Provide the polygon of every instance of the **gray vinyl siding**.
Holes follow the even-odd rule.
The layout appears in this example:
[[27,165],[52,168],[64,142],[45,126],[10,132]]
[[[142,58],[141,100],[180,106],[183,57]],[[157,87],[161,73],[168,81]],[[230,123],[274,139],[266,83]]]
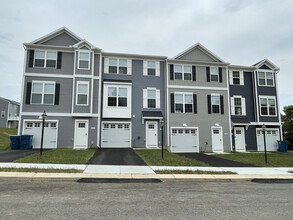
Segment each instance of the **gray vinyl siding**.
[[96,114],[100,112],[99,105],[99,95],[100,91],[99,86],[99,81],[101,80],[96,79],[94,80],[93,91],[93,114]]
[[[81,78],[75,78],[75,82],[74,99],[74,104],[73,113],[90,113],[90,111],[92,103],[92,96],[91,91],[92,83],[91,79]],[[77,82],[80,82],[78,81],[85,82],[89,82],[89,87],[88,105],[86,106],[81,106],[77,105]]]
[[9,115],[11,115],[11,117],[18,117],[19,115],[19,105],[14,105],[16,104],[9,103],[8,108]]
[[100,76],[100,55],[95,54],[94,57],[94,76]]
[[[170,80],[170,68],[167,69],[169,69],[168,78],[169,82],[168,80],[169,85],[174,85],[191,86],[210,87],[217,87],[226,88],[227,86],[227,71],[225,67],[222,67],[222,78],[223,82],[222,83],[218,82],[207,82],[207,78],[206,67],[208,66],[199,66],[193,65],[196,66],[196,81],[186,80],[174,80]],[[177,65],[184,65],[184,63],[180,64]]]
[[238,119],[245,118],[245,121],[254,122],[256,121],[255,116],[256,109],[255,106],[255,97],[253,92],[254,88],[253,79],[253,73],[251,72],[245,72],[243,73],[244,77],[244,85],[230,85],[229,88],[230,93],[230,97],[233,97],[234,95],[241,96],[244,98],[245,98],[246,108],[246,116],[241,116],[231,115],[232,121],[233,123],[233,119]]
[[77,41],[67,34],[65,33],[63,33],[49,40],[42,43],[43,45],[47,45],[62,46],[68,46],[76,44],[79,41]]
[[61,69],[53,68],[32,67],[29,67],[29,50],[27,50],[27,55],[25,72],[28,73],[39,73],[52,74],[56,74],[73,75],[74,59],[74,53],[72,52],[62,52],[62,56]]
[[[183,127],[183,123],[188,127],[199,127],[199,141],[200,151],[212,151],[212,140],[211,127],[218,123],[222,127],[223,131],[223,141],[224,151],[231,151],[230,142],[229,114],[228,107],[228,91],[207,90],[185,89],[174,89],[169,88],[169,92],[168,97],[170,100],[170,94],[177,92],[189,92],[197,95],[197,114],[191,113],[171,113],[171,101],[169,101],[169,124],[170,144],[172,135],[171,127]],[[207,96],[212,93],[222,95],[223,95],[224,101],[224,114],[208,114],[208,109]]]
[[[8,110],[8,102],[1,99],[0,100],[0,128],[6,128],[7,124]],[[1,112],[4,111],[5,111],[5,116],[3,119],[1,116]]]
[[[74,144],[75,121],[75,120],[80,118],[66,117],[55,117],[49,116],[48,115],[47,120],[58,120],[58,130],[57,147],[60,148],[72,148]],[[97,128],[98,120],[97,116],[92,118],[83,118],[81,119],[89,120],[88,135],[88,147],[93,146],[93,147],[97,146]],[[37,119],[37,115],[35,116],[22,116],[22,125],[20,128],[22,134],[23,128],[23,122],[26,118],[26,120],[32,119],[30,120],[35,120]]]
[[[43,112],[45,109],[49,114],[49,112],[60,113],[71,113],[72,109],[72,93],[73,79],[61,78],[38,77],[25,77],[24,84],[23,98],[22,103],[23,101],[22,110],[24,112]],[[53,82],[60,83],[60,88],[59,105],[48,105],[30,104],[26,104],[26,98],[27,82],[32,82],[33,80],[44,81],[51,81]]]
[[180,57],[179,60],[189,60],[193,61],[197,60],[195,61],[211,62],[215,62],[216,61],[212,59],[212,58],[208,56],[203,52],[201,50],[197,49],[198,50],[193,50],[189,53],[184,55],[185,56]]
[[[143,59],[132,59],[132,71],[131,75],[117,74],[103,74],[103,80],[132,80],[132,116],[131,120],[132,124],[132,147],[142,146],[146,146],[146,127],[145,123],[146,122],[142,123],[142,111],[161,111],[165,121],[165,97],[164,82],[165,62],[160,61],[160,76],[143,76]],[[156,89],[160,89],[160,109],[154,109],[156,108],[149,109],[143,108],[143,89],[146,89],[148,87],[155,87]],[[161,145],[161,133],[158,122],[158,144]],[[104,66],[102,64],[102,69]],[[114,120],[117,121],[117,119]]]
[[89,67],[88,71],[87,69],[79,69],[78,67],[79,63],[79,59],[78,56],[79,52],[77,50],[75,53],[76,56],[75,57],[76,65],[75,70],[75,74],[86,75],[92,75],[92,53],[91,51],[87,51],[90,52],[90,58]]

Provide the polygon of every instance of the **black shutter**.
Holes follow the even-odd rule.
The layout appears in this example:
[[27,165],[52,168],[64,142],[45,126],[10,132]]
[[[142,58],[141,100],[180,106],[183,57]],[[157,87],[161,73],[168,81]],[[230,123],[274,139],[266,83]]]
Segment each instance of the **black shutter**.
[[170,80],[174,80],[174,65],[172,64],[170,64]]
[[197,111],[197,95],[195,94],[193,94],[193,104],[194,112],[196,115]]
[[224,104],[223,97],[221,94],[220,99],[220,103],[221,107],[220,105],[221,109],[221,114],[224,114]]
[[31,91],[32,83],[31,82],[27,82],[26,95],[26,102],[24,103],[29,104],[30,104],[31,96]]
[[57,105],[59,105],[59,101],[60,91],[60,84],[58,83],[56,83],[55,88],[55,100],[54,104]]
[[222,68],[220,66],[219,71],[219,81],[221,84],[223,80],[222,79]]
[[209,95],[207,96],[208,110],[208,114],[211,114],[211,95]]
[[29,67],[33,67],[34,57],[34,50],[29,50]]
[[196,66],[192,66],[192,77],[193,79],[191,80],[196,81]]
[[57,59],[57,69],[61,69],[62,57],[62,52],[58,52]]
[[206,67],[206,70],[207,82],[210,82],[210,67]]
[[176,112],[174,110],[175,101],[174,103],[174,93],[171,93],[171,113],[172,113]]

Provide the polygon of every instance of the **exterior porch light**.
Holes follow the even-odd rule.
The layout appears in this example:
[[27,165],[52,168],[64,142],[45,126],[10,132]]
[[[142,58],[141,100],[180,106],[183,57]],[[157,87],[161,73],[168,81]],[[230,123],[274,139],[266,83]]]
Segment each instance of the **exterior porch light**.
[[267,158],[266,143],[266,133],[265,135],[266,131],[266,127],[264,123],[262,126],[262,128],[264,141],[264,145],[265,155],[265,162],[267,165]]
[[164,133],[164,121],[162,118],[159,123],[160,123],[161,131],[161,155],[163,161],[164,159],[164,154],[163,147]]
[[40,158],[42,156],[43,146],[43,142],[44,132],[45,120],[47,116],[46,111],[45,113],[45,109],[43,113],[40,117],[42,120],[42,128],[41,139],[40,154]]

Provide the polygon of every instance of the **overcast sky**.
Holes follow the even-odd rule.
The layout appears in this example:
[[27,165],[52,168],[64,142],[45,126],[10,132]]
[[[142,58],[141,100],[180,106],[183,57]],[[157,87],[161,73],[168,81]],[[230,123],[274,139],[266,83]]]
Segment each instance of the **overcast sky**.
[[24,0],[1,1],[0,14],[0,96],[18,101],[20,101],[24,54],[23,43],[30,42],[59,28],[65,26],[79,36],[105,51],[158,55],[172,57],[183,51],[195,43],[199,42],[223,60],[232,64],[251,65],[265,58],[270,60],[281,69],[278,78],[281,110],[284,106],[293,104],[293,83],[291,66],[293,65],[293,0],[287,0],[213,0],[133,0],[55,0]]

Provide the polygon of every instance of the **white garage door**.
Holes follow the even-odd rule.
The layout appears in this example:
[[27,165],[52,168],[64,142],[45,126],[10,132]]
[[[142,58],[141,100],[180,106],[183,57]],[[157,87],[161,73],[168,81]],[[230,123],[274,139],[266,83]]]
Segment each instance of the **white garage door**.
[[[280,140],[279,131],[278,129],[267,129],[266,132],[266,147],[267,151],[277,151],[278,147],[278,145],[277,141]],[[262,129],[257,129],[257,147],[258,151],[264,151],[264,138],[263,134]]]
[[198,129],[196,128],[172,128],[171,145],[172,143],[171,150],[173,152],[180,153],[199,152],[198,135]]
[[[58,122],[56,121],[51,121],[49,122],[45,122],[44,132],[43,149],[48,149],[57,148],[57,132]],[[33,141],[32,143],[33,149],[39,149],[41,144],[42,121],[27,121],[24,123],[24,127],[23,134],[33,135]]]
[[130,123],[124,123],[120,122],[122,123],[103,123],[102,128],[102,140],[101,145],[102,147],[117,148],[126,148],[131,147],[130,136]]

